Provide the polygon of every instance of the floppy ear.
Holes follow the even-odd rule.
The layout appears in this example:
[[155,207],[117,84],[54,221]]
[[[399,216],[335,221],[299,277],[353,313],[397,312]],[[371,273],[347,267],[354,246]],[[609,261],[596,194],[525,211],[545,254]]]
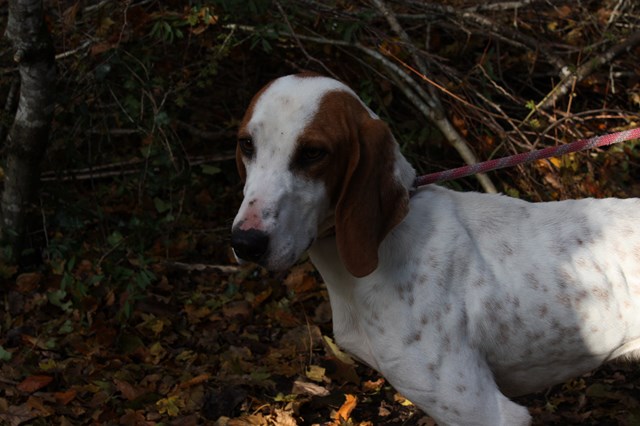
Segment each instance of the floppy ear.
[[354,134],[357,140],[351,141],[352,148],[341,193],[336,206],[336,235],[339,254],[349,272],[356,277],[363,277],[374,271],[378,265],[378,247],[386,236],[407,215],[409,196],[408,192],[394,176],[395,148],[396,143],[387,125],[380,120],[367,117]]

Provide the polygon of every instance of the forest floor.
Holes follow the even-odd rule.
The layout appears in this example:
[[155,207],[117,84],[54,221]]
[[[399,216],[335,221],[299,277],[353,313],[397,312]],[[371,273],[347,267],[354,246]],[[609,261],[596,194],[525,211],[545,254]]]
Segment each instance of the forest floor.
[[[237,266],[229,252],[230,223],[239,204],[240,185],[233,160],[234,134],[252,95],[273,76],[305,70],[334,74],[352,86],[391,126],[404,151],[418,170],[435,171],[462,165],[461,156],[422,111],[427,104],[441,105],[432,115],[447,118],[480,159],[491,159],[639,126],[640,74],[638,70],[640,17],[636,1],[574,2],[525,1],[519,2],[390,2],[406,31],[395,31],[383,9],[372,9],[373,2],[334,2],[338,9],[313,1],[182,2],[174,1],[85,2],[56,1],[48,19],[59,53],[59,93],[35,230],[31,234],[36,262],[25,269],[0,263],[0,425],[216,425],[220,426],[279,425],[434,425],[433,421],[373,371],[342,352],[333,341],[328,293],[316,270],[306,260],[285,273],[271,274],[254,266]],[[492,173],[500,192],[527,200],[554,200],[585,197],[640,196],[640,146],[637,141]],[[515,401],[528,407],[536,425],[609,425],[640,426],[640,366],[615,364]],[[18,89],[12,50],[3,48],[0,99]],[[479,189],[472,178],[457,185],[457,189]],[[421,76],[415,57],[428,64],[429,73]]]
[[[108,292],[102,298],[86,297],[82,312],[56,297],[57,280],[39,273],[24,273],[7,290],[2,320],[9,331],[3,336],[0,369],[0,425],[83,425],[104,424],[137,425],[433,425],[433,421],[393,389],[376,372],[352,360],[333,344],[327,291],[309,262],[303,262],[287,273],[274,276],[252,266],[240,267],[229,263],[216,266],[169,263],[154,265],[154,271],[159,278],[146,297],[136,303],[126,322],[114,315],[121,295]],[[538,425],[639,425],[640,421],[640,369],[629,364],[606,367],[542,393],[516,399],[528,407]],[[78,266],[76,274],[89,273],[93,269],[87,264]]]

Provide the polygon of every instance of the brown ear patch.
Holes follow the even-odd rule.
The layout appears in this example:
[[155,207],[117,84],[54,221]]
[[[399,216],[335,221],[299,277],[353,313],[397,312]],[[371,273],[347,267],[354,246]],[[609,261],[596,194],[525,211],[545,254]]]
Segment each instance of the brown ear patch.
[[348,271],[356,277],[366,276],[378,267],[378,247],[390,230],[403,220],[408,210],[408,191],[394,176],[396,143],[388,127],[383,121],[372,118],[360,101],[352,94],[345,91],[335,91],[326,94],[322,100],[313,120],[304,132],[308,138],[330,141],[331,165],[322,171],[322,176],[308,176],[324,179],[331,203],[335,208],[335,218],[336,236],[339,254]]
[[361,121],[358,130],[358,138],[351,143],[351,155],[341,195],[336,207],[336,235],[339,253],[349,272],[357,277],[367,276],[378,267],[378,249],[380,244],[390,231],[403,220],[407,213],[409,199],[408,192],[394,176],[394,148],[395,142],[388,127],[383,121],[367,117]]

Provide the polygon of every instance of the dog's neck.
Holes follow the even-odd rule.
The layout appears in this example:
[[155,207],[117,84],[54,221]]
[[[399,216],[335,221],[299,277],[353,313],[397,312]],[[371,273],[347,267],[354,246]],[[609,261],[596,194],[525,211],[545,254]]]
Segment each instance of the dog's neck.
[[394,174],[396,178],[409,193],[414,188],[414,184],[416,176],[415,170],[408,161],[402,154],[399,148],[399,146],[396,142],[394,150],[395,158]]

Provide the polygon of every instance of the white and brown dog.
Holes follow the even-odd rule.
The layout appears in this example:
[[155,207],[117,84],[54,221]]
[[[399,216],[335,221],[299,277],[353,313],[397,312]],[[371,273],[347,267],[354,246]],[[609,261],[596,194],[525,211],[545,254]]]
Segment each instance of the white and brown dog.
[[419,188],[410,198],[415,172],[401,153],[389,129],[346,85],[332,79],[314,75],[291,75],[272,81],[254,97],[238,131],[237,164],[244,183],[245,197],[233,224],[232,243],[237,257],[278,271],[292,266],[306,250],[328,285],[336,342],[382,374],[399,391],[443,425],[529,425],[529,411],[507,398],[533,392],[586,372],[611,359],[640,359],[640,199],[610,199],[530,203],[504,196],[455,192],[435,185]]

